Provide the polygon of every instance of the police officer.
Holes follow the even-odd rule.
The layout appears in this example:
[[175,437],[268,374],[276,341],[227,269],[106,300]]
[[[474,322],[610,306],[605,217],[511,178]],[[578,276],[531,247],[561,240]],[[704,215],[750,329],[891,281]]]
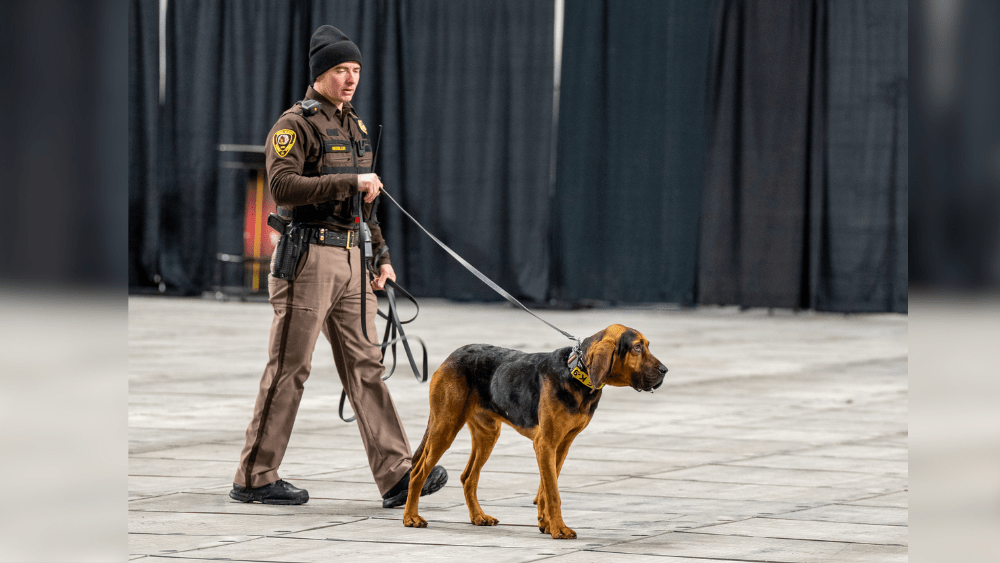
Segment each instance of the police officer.
[[[372,291],[362,287],[364,256],[357,245],[362,221],[369,226],[378,274],[369,280],[373,289],[382,289],[387,279],[396,278],[373,208],[383,183],[370,169],[373,156],[366,128],[350,103],[360,78],[362,56],[358,48],[341,30],[327,24],[316,29],[310,44],[310,68],[314,82],[302,100],[282,114],[270,132],[266,146],[266,164],[272,197],[283,212],[291,211],[291,220],[305,245],[293,273],[279,277],[269,276],[269,300],[275,312],[270,333],[269,354],[230,497],[238,501],[271,504],[301,504],[307,502],[309,493],[280,479],[277,472],[287,445],[311,363],[311,357],[320,331],[329,339],[339,375],[355,414],[373,476],[386,508],[405,504],[412,458],[409,444],[388,389],[380,377],[384,374],[374,321],[378,303]],[[440,465],[433,470],[421,495],[437,492],[447,481],[447,473]],[[362,299],[366,300],[367,339],[362,330]],[[357,217],[357,198],[363,198],[362,217]]]

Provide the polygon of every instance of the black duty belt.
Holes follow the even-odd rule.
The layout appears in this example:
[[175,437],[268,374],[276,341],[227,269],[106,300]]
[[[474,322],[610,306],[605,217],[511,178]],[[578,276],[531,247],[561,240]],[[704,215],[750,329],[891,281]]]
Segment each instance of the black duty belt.
[[336,231],[324,228],[315,228],[307,227],[305,240],[311,244],[316,244],[326,246],[344,247],[349,249],[357,245],[357,231]]

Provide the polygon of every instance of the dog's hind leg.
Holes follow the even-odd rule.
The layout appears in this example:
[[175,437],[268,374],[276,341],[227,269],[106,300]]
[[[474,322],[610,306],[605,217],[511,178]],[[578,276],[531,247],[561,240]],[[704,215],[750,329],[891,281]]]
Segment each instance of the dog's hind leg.
[[480,411],[468,418],[468,423],[472,441],[472,451],[467,465],[461,476],[466,502],[472,523],[481,526],[493,526],[498,524],[498,520],[484,513],[478,501],[477,493],[480,471],[492,452],[500,434],[500,423],[496,418],[485,411]]
[[467,399],[469,394],[468,387],[462,375],[446,362],[433,375],[429,389],[430,407],[428,426],[423,439],[413,458],[407,500],[404,511],[404,527],[426,527],[427,523],[418,513],[418,505],[421,491],[426,480],[437,462],[449,447],[466,422]]

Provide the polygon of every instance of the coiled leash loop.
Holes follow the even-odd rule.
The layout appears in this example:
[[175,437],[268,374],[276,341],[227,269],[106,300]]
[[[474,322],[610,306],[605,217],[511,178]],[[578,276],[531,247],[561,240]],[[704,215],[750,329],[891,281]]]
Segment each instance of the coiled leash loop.
[[[402,326],[413,321],[419,313],[419,305],[413,296],[395,282],[387,279],[385,290],[388,300],[388,310],[385,314],[381,310],[377,310],[377,315],[387,320],[386,328],[380,348],[383,362],[387,351],[391,348],[392,356],[392,367],[382,377],[383,382],[393,375],[397,365],[397,357],[396,344],[401,342],[414,375],[418,382],[423,383],[427,381],[429,373],[428,368],[428,356],[425,343],[421,338],[414,336],[406,336]],[[406,320],[400,320],[396,298],[397,291],[417,308],[412,317]],[[422,370],[418,368],[409,344],[409,340],[416,340],[420,345],[422,352]],[[344,413],[347,400],[346,391],[342,390],[342,394],[339,406],[339,416],[345,422],[353,422],[357,416],[345,417]]]
[[[396,344],[401,342],[408,359],[411,368],[418,382],[423,383],[428,380],[428,361],[426,347],[422,339],[418,337],[407,337],[402,326],[413,321],[419,313],[419,307],[414,297],[395,282],[387,279],[387,286],[385,290],[388,298],[389,305],[387,315],[378,310],[378,314],[387,320],[386,329],[381,346],[383,361],[387,348],[391,347],[393,363],[391,368],[385,378],[391,376],[397,366],[396,351]],[[400,294],[414,304],[416,310],[411,318],[405,321],[399,319],[396,302],[395,291],[399,291]],[[422,370],[418,369],[412,352],[408,343],[409,339],[415,339],[420,345],[422,349]]]

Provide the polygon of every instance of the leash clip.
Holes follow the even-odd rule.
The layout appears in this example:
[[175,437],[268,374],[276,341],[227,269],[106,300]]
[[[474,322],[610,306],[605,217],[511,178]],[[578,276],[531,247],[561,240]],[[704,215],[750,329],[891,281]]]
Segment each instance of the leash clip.
[[573,338],[577,342],[572,349],[567,361],[569,369],[572,371],[582,363],[582,343],[579,339]]

